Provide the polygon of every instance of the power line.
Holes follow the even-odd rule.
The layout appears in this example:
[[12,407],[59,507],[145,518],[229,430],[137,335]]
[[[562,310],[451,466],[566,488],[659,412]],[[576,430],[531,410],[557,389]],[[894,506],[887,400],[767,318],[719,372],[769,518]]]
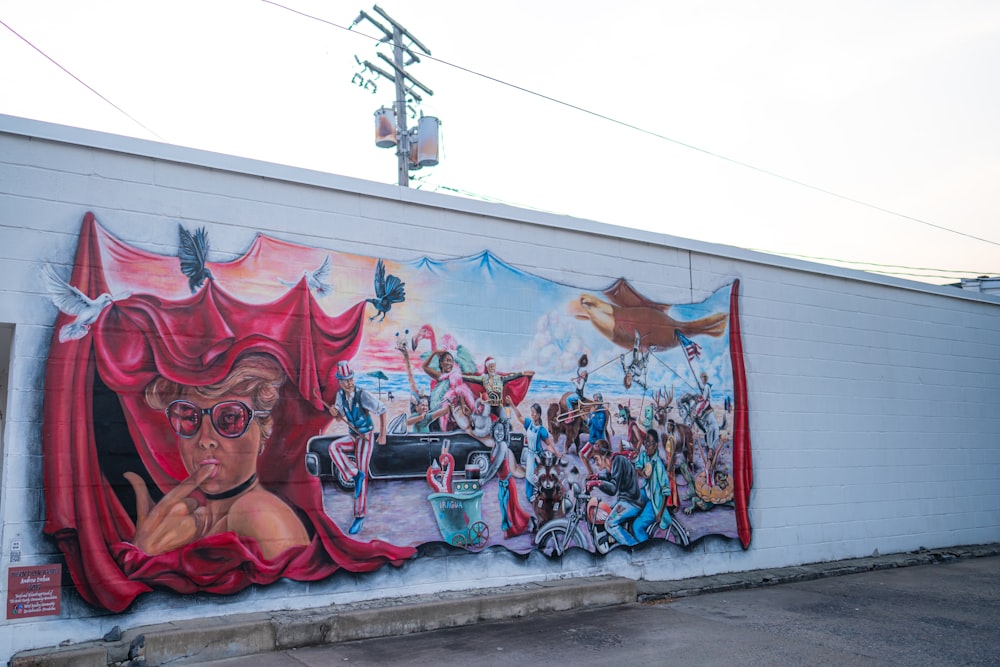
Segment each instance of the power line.
[[846,201],[934,228],[990,244],[1000,246],[1000,242],[980,237],[940,225],[912,216],[898,212],[817,186],[687,143],[672,138],[611,117],[502,80],[434,57],[428,57],[440,63],[520,91],[616,124],[734,164],[803,187]]
[[[954,274],[961,273],[980,275],[991,275],[991,272],[953,270],[874,263],[789,253],[783,253],[760,249],[748,248],[750,250],[807,259],[886,268],[896,268],[927,272],[936,271],[944,272],[951,275],[929,275],[918,273],[877,271],[884,274],[946,279],[953,279]],[[432,57],[425,53],[425,56],[447,65],[552,101],[630,128],[697,150],[755,169],[757,168],[704,150],[643,129],[587,110],[529,90]],[[136,119],[67,69],[1,19],[0,24],[56,66],[111,106],[162,141],[166,141],[154,131]],[[444,190],[486,201],[528,208],[555,214],[559,213],[508,201],[448,186],[431,184],[437,190]],[[262,1],[301,15],[346,30],[350,29],[325,20],[287,7],[271,0]],[[900,215],[885,209],[879,209],[895,215]],[[792,180],[776,174],[771,174],[787,180]],[[994,242],[983,239],[978,239],[990,243]],[[835,196],[840,196],[835,193],[829,192]],[[942,228],[948,231],[955,231]]]
[[913,273],[878,270],[874,269],[870,272],[884,275],[897,276],[907,276],[921,278],[931,278],[945,280],[958,281],[962,279],[953,274],[947,275],[939,275],[923,273]]
[[491,203],[497,203],[554,215],[568,215],[564,213],[536,207],[473,192],[445,185],[437,184],[424,180],[424,182],[433,187],[435,192],[442,190]]
[[29,40],[20,34],[1,19],[0,24],[61,70],[131,120],[154,136],[162,142],[169,143],[154,131],[139,121],[78,77],[63,66],[43,51]]
[[907,269],[917,271],[938,271],[950,273],[973,273],[979,275],[989,275],[996,272],[962,270],[958,270],[923,267],[915,267],[903,265],[885,264],[833,258],[773,251],[754,248],[746,248],[749,250],[792,257],[823,261],[831,261],[844,263],[889,268]]
[[[427,54],[426,58],[461,71],[580,112],[636,131],[772,177],[846,201],[881,212],[947,232],[993,245],[1000,246],[1000,242],[991,240],[930,222],[916,217],[905,214],[796,179],[672,138],[654,131],[643,128],[530,89],[500,79]],[[348,28],[328,20],[286,6],[272,0],[260,1],[349,32]],[[375,39],[361,33],[355,33],[376,41]]]
[[[577,111],[633,130],[731,163],[806,188],[865,207],[941,230],[1000,247],[999,242],[970,234],[898,212],[789,177],[667,136],[614,118],[530,89],[476,71],[448,61],[425,54],[426,57],[441,64]],[[0,19],[0,24],[64,72],[108,104],[161,141],[166,142],[162,137],[67,69],[6,23]],[[346,31],[350,28],[270,0],[261,0],[263,2]],[[842,260],[828,259],[825,261],[840,261],[846,263],[867,264]],[[378,41],[361,33],[355,33],[373,40]]]
[[[947,275],[941,275],[900,271],[889,271],[879,268],[869,271],[885,275],[892,275],[949,280],[958,280],[955,274],[993,275],[1000,272],[977,271],[957,269],[947,269],[886,264],[850,260],[789,253],[757,248],[743,248],[741,249],[776,255],[828,262],[887,268],[907,269],[911,271],[940,272]],[[423,180],[424,183],[434,188],[435,192],[442,190],[487,202],[505,204],[538,211],[555,215],[568,215],[561,212],[537,208],[466,190]]]

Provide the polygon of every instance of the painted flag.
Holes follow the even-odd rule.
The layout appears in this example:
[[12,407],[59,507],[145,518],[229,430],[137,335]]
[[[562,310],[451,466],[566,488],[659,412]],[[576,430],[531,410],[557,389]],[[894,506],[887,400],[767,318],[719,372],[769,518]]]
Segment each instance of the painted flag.
[[689,362],[694,359],[700,358],[701,354],[701,346],[684,335],[680,331],[676,331],[675,333],[682,345]]

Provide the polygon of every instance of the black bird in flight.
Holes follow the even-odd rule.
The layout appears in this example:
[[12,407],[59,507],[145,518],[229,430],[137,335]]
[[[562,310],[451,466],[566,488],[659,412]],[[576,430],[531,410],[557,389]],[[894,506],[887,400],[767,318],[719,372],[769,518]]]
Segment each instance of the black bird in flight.
[[393,275],[386,275],[383,260],[379,259],[377,264],[374,282],[375,292],[375,298],[369,298],[365,300],[374,305],[378,313],[369,318],[371,322],[381,313],[380,322],[385,318],[393,303],[402,303],[405,299],[405,283]]
[[195,231],[193,235],[179,224],[180,247],[179,256],[182,272],[187,276],[192,294],[201,287],[205,280],[213,277],[206,265],[209,245],[207,234],[204,227]]

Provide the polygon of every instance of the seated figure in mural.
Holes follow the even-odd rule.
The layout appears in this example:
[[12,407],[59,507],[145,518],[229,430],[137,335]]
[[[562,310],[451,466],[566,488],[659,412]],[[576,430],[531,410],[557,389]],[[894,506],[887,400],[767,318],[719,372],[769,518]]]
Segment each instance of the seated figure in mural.
[[420,388],[415,379],[405,338],[400,338],[395,346],[404,358],[410,390],[410,410],[405,421],[411,432],[418,433],[426,433],[440,430],[440,419],[448,415],[450,408],[445,404],[440,404],[433,409],[430,404],[431,396]]
[[673,518],[668,510],[672,499],[671,479],[664,462],[659,455],[658,447],[660,443],[659,433],[651,428],[645,432],[641,451],[633,464],[643,481],[642,494],[646,502],[640,515],[635,519],[633,529],[637,536],[645,535],[653,526],[666,531]]
[[580,368],[577,375],[570,380],[575,390],[566,399],[567,415],[564,419],[567,422],[574,418],[575,412],[580,404],[589,402],[584,393],[589,376],[587,369]]
[[272,429],[270,412],[278,398],[278,390],[287,378],[276,360],[269,355],[249,354],[238,360],[228,375],[220,383],[204,386],[185,386],[160,377],[147,386],[145,394],[148,406],[164,411],[166,419],[177,436],[177,446],[189,476],[154,505],[144,481],[134,473],[124,473],[136,493],[137,517],[134,545],[147,554],[156,555],[173,550],[207,536],[229,532],[254,539],[259,545],[264,558],[269,561],[289,548],[308,545],[309,539],[305,527],[291,507],[280,498],[262,487],[257,478],[257,459],[264,451]]
[[415,403],[411,401],[410,412],[405,421],[411,432],[416,433],[430,433],[438,423],[441,418],[446,416],[449,412],[449,406],[445,405],[434,411],[430,411],[430,396],[423,394],[416,397]]
[[645,531],[636,531],[628,525],[629,520],[641,515],[647,503],[640,486],[638,475],[633,463],[624,454],[612,453],[610,445],[606,440],[598,440],[592,448],[595,465],[599,472],[586,482],[587,491],[597,488],[606,495],[614,498],[614,504],[605,524],[608,532],[620,545],[633,546],[647,540],[648,536]]

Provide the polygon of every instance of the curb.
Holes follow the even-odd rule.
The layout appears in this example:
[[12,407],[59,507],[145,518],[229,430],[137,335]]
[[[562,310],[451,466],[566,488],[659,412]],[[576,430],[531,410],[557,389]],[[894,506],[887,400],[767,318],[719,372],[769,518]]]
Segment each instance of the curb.
[[25,651],[11,658],[10,667],[98,667],[138,665],[182,665],[346,641],[401,635],[556,611],[619,605],[634,602],[637,594],[636,581],[622,577],[598,576],[391,599],[339,605],[299,611],[267,612],[196,619],[137,628],[124,632],[119,640],[110,642],[93,641],[62,648],[57,647]]
[[91,641],[70,646],[28,650],[13,656],[10,667],[130,667],[191,664],[341,642],[400,635],[522,617],[532,614],[619,605],[636,602],[654,604],[682,597],[814,580],[842,575],[1000,555],[1000,543],[909,552],[795,566],[706,576],[673,581],[640,581],[607,575],[359,602],[306,610],[269,612],[202,618],[129,629],[114,641]]

